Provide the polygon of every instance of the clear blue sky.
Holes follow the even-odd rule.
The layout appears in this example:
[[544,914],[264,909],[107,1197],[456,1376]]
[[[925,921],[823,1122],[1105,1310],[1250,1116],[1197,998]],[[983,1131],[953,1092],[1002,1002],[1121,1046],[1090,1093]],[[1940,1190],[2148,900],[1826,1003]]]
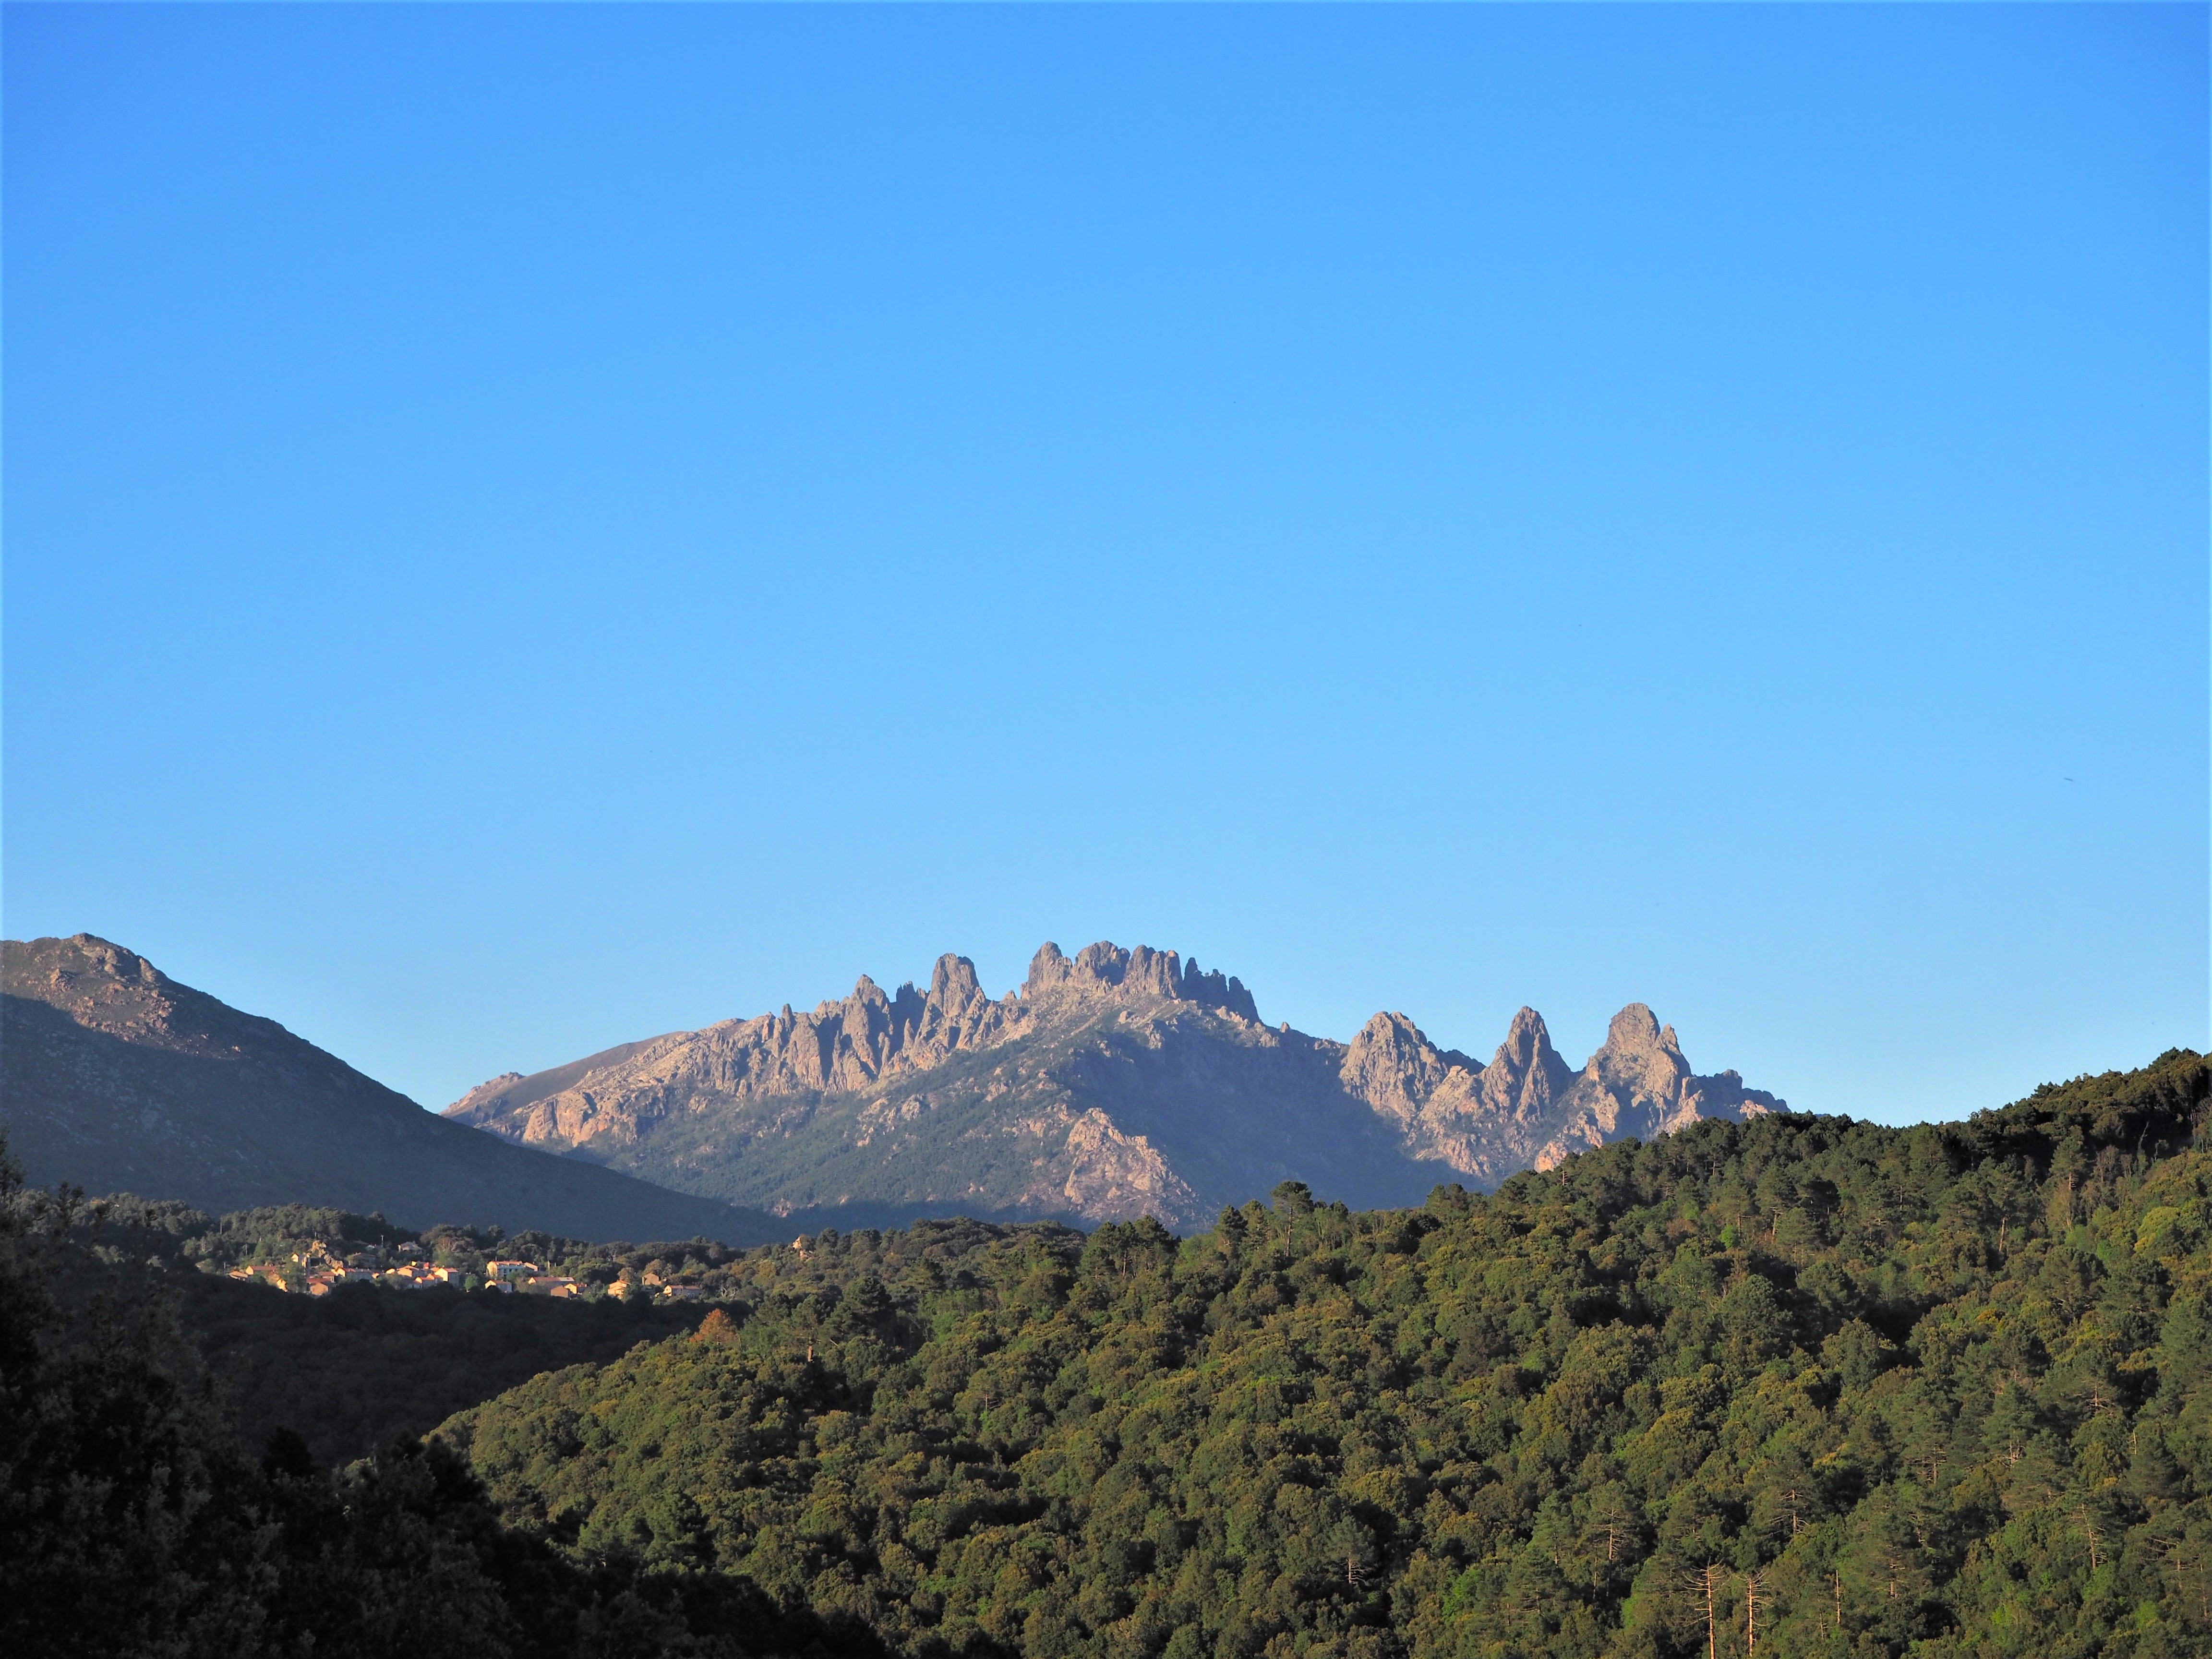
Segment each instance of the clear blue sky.
[[12,8],[4,15],[4,926],[9,936],[94,930],[436,1106],[497,1071],[911,975],[957,949],[1003,990],[1040,940],[1152,942],[1243,975],[1266,1017],[1340,1038],[1385,1006],[1486,1057],[1526,1001],[1577,1061],[1632,999],[1676,1024],[1690,1057],[1818,1109],[1899,1121],[2002,1103],[2039,1081],[2208,1044],[2208,13],[2164,9],[817,9]]

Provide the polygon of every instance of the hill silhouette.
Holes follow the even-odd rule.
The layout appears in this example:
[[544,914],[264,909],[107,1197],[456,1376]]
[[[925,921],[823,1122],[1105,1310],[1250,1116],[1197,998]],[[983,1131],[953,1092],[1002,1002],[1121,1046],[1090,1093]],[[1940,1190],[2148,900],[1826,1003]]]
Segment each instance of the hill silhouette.
[[31,1182],[176,1199],[216,1213],[288,1202],[324,1205],[418,1224],[452,1220],[586,1238],[711,1237],[757,1243],[781,1230],[773,1219],[532,1148],[507,1145],[445,1121],[281,1027],[169,979],[143,958],[108,941],[82,934],[0,945],[0,1121]]

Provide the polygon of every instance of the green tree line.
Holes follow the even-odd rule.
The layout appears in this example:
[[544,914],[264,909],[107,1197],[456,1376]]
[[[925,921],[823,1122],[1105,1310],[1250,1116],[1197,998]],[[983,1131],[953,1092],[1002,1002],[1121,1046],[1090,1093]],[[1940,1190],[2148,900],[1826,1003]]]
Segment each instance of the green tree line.
[[623,1355],[549,1370],[365,1462],[327,1469],[289,1431],[248,1455],[155,1273],[116,1261],[94,1293],[54,1291],[86,1249],[67,1216],[0,1237],[0,1644],[11,1651],[441,1654],[816,1653],[1219,1659],[1321,1656],[2185,1656],[2212,1651],[2212,1167],[2204,1060],[2174,1052],[2140,1073],[2080,1080],[1960,1124],[1897,1130],[1835,1118],[1778,1116],[1601,1149],[1482,1196],[1441,1188],[1422,1210],[1353,1214],[1291,1183],[1185,1240],[1145,1222],[1093,1232],[939,1222],[731,1256],[724,1301]]
[[1150,1224],[1103,1227],[1081,1243],[1012,1239],[950,1273],[922,1254],[887,1278],[881,1241],[825,1238],[787,1271],[825,1282],[776,1289],[685,1339],[534,1380],[448,1425],[508,1521],[585,1561],[626,1557],[673,1573],[739,1575],[787,1606],[866,1628],[897,1652],[1235,1659],[1266,1655],[1724,1656],[2203,1654],[2212,1648],[2212,1429],[2205,1398],[2212,1156],[2197,1150],[2207,1071],[2179,1053],[2137,1074],[2084,1081],[1960,1125],[1906,1129],[1788,1115],[1601,1149],[1482,1197],[1441,1189],[1422,1212],[1351,1214],[1291,1185],[1182,1242]]
[[[339,1464],[385,1449],[395,1436],[420,1436],[456,1411],[550,1369],[613,1358],[638,1344],[691,1329],[706,1312],[704,1305],[617,1299],[605,1293],[623,1271],[701,1285],[711,1297],[726,1298],[742,1253],[705,1240],[597,1244],[537,1234],[446,1225],[416,1233],[375,1217],[295,1205],[212,1217],[185,1205],[118,1194],[73,1206],[66,1249],[47,1255],[57,1304],[81,1308],[96,1293],[115,1295],[118,1273],[137,1281],[136,1298],[166,1297],[219,1388],[224,1409],[248,1445],[258,1446],[280,1425],[299,1433],[319,1463]],[[480,1286],[488,1259],[519,1255],[580,1279],[587,1293],[574,1302],[441,1287],[399,1291],[356,1283],[314,1297],[228,1279],[226,1270],[262,1263],[289,1264],[316,1245],[341,1258],[368,1250],[389,1266],[410,1243],[421,1258],[466,1269]],[[51,1195],[18,1191],[8,1203],[20,1229],[51,1214]]]

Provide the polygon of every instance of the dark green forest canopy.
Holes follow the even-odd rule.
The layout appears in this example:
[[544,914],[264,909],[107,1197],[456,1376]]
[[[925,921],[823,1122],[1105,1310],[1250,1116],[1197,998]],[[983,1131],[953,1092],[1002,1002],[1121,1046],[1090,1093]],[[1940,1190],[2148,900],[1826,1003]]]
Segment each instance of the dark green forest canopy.
[[[739,1255],[704,1241],[611,1246],[448,1227],[418,1235],[376,1218],[291,1205],[213,1218],[182,1204],[149,1202],[125,1194],[83,1205],[70,1231],[70,1249],[55,1256],[53,1289],[65,1308],[79,1309],[123,1272],[137,1280],[137,1295],[165,1297],[218,1388],[225,1411],[247,1444],[258,1447],[279,1426],[298,1433],[318,1463],[338,1464],[374,1453],[397,1436],[421,1436],[450,1414],[544,1370],[616,1358],[633,1346],[694,1328],[707,1310],[696,1304],[654,1305],[599,1297],[578,1302],[440,1288],[400,1291],[358,1283],[316,1298],[228,1279],[222,1270],[251,1263],[287,1264],[312,1244],[341,1255],[419,1242],[422,1256],[482,1273],[485,1257],[518,1253],[607,1281],[624,1265],[697,1267],[707,1276]],[[12,1205],[19,1221],[28,1221],[46,1199],[21,1193]]]
[[[78,1307],[122,1270],[137,1269],[140,1294],[167,1294],[246,1443],[258,1447],[278,1427],[298,1432],[319,1464],[339,1464],[372,1454],[398,1436],[422,1436],[451,1415],[544,1371],[613,1359],[635,1346],[694,1329],[714,1303],[726,1304],[767,1284],[824,1285],[924,1256],[956,1273],[967,1259],[1015,1239],[1043,1239],[1073,1261],[1083,1235],[1054,1223],[1011,1226],[963,1220],[921,1223],[911,1231],[809,1241],[807,1249],[734,1249],[705,1239],[613,1244],[448,1225],[416,1231],[335,1209],[286,1205],[214,1217],[187,1206],[118,1194],[78,1206],[53,1287],[65,1306]],[[350,1284],[318,1298],[229,1279],[225,1270],[256,1264],[290,1265],[313,1246],[342,1258],[368,1251],[390,1266],[405,1244],[418,1246],[418,1258],[464,1269],[478,1285],[491,1257],[520,1257],[578,1280],[586,1294],[576,1302],[439,1287],[405,1290]],[[624,1271],[696,1285],[704,1302],[626,1302],[601,1294]],[[21,1192],[11,1205],[20,1222],[43,1212],[48,1195]]]
[[585,1560],[623,1554],[676,1572],[738,1574],[786,1605],[866,1626],[895,1650],[1113,1655],[1617,1654],[2203,1654],[2212,1642],[2212,1427],[2205,1407],[2212,1156],[2197,1149],[2207,1090],[2204,1062],[2177,1052],[2141,1073],[2083,1080],[1959,1125],[1906,1129],[1786,1115],[1599,1150],[1480,1197],[1441,1188],[1422,1212],[1351,1214],[1291,1186],[1180,1243],[1149,1223],[1101,1228],[1075,1256],[1042,1238],[1002,1240],[954,1272],[869,1236],[759,1258],[760,1296],[689,1338],[532,1381],[448,1425],[508,1520]]
[[[1352,1214],[1291,1184],[1182,1241],[1146,1222],[1094,1232],[951,1223],[811,1239],[707,1262],[722,1300],[617,1358],[554,1370],[497,1397],[492,1369],[448,1379],[481,1390],[427,1449],[410,1440],[349,1469],[317,1473],[295,1438],[242,1458],[155,1304],[120,1293],[70,1338],[35,1306],[36,1240],[18,1237],[3,1297],[9,1441],[0,1451],[0,1644],[60,1604],[101,1608],[70,1652],[370,1653],[858,1653],[1206,1659],[1314,1655],[2157,1656],[2212,1652],[2212,1153],[2203,1060],[2174,1052],[2142,1072],[2079,1080],[1963,1124],[1905,1129],[1790,1115],[1601,1149],[1482,1197],[1441,1188],[1421,1211]],[[364,1343],[355,1383],[370,1397],[389,1384]],[[293,1315],[306,1299],[223,1284]],[[433,1297],[362,1289],[393,1308]]]

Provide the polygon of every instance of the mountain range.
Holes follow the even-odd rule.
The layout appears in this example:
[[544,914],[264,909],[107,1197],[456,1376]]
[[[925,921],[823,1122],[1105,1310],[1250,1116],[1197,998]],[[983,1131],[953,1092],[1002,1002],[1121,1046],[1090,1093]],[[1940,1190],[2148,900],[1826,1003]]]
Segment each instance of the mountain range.
[[881,1225],[952,1210],[998,1218],[1063,1218],[1089,1224],[1150,1215],[1186,1229],[1292,1178],[1359,1208],[1416,1204],[1441,1180],[1480,1187],[1628,1135],[1649,1139],[1698,1121],[1785,1109],[1732,1072],[1693,1073],[1674,1035],[1639,1003],[1613,1016],[1605,1043],[1577,1069],[1556,1053],[1540,1015],[1523,1007],[1489,1063],[1435,1045],[1403,1013],[1378,1012],[1347,1044],[1265,1023],[1242,982],[1167,951],[1099,942],[1070,957],[1049,942],[1038,951],[1019,989],[994,1000],[965,957],[941,957],[926,993],[908,983],[889,994],[864,975],[848,998],[635,1042],[527,1076],[511,1072],[474,1088],[444,1115],[520,1145],[586,1158],[669,1188],[789,1216]]
[[212,1212],[295,1203],[384,1214],[404,1225],[477,1221],[586,1239],[711,1238],[757,1243],[784,1230],[768,1216],[667,1189],[586,1162],[510,1144],[445,1121],[283,1028],[172,980],[141,957],[90,934],[0,943],[0,1115],[10,1149],[32,1182],[184,1201]]
[[1184,1230],[1291,1179],[1363,1209],[1419,1203],[1439,1181],[1485,1188],[1586,1147],[1783,1109],[1731,1072],[1694,1073],[1674,1035],[1639,1003],[1614,1016],[1604,1043],[1577,1068],[1558,1054],[1540,1014],[1521,1009],[1489,1063],[1435,1044],[1402,1012],[1378,1012],[1347,1044],[1265,1023],[1243,983],[1168,951],[1099,942],[1071,957],[1045,944],[1018,989],[993,999],[965,957],[939,957],[927,987],[885,991],[864,975],[846,999],[629,1042],[528,1076],[510,1073],[475,1088],[439,1117],[282,1028],[174,981],[123,946],[82,935],[4,943],[0,966],[0,1121],[32,1180],[185,1200],[212,1212],[294,1201],[386,1215],[403,1224],[462,1220],[592,1239],[708,1237],[741,1244],[829,1223],[848,1229],[954,1213],[1093,1224],[1148,1215]]

